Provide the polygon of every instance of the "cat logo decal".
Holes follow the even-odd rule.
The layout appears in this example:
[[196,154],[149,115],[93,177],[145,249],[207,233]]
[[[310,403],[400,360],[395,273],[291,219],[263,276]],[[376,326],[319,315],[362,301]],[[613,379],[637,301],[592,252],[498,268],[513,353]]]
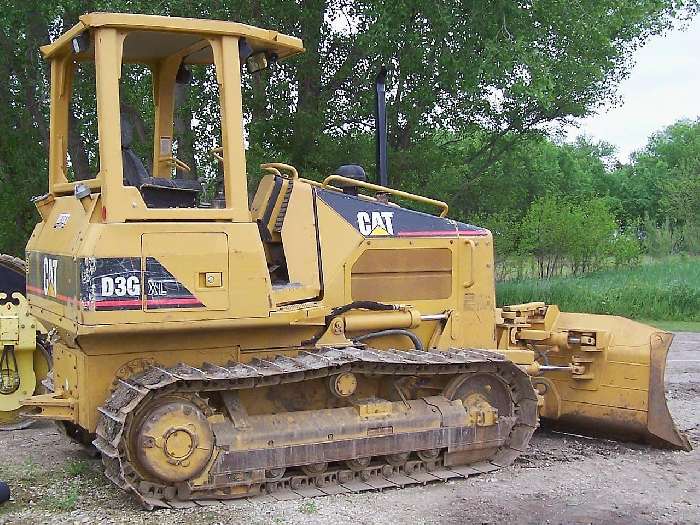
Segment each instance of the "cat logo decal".
[[394,212],[384,211],[361,211],[357,213],[357,223],[360,233],[366,236],[394,236],[393,220]]

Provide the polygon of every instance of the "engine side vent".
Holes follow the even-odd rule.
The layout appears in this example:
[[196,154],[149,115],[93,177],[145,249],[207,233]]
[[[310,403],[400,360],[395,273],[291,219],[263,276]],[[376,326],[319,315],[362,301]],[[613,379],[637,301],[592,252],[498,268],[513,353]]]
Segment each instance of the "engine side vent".
[[369,300],[395,302],[415,300],[446,299],[452,295],[452,252],[446,248],[415,248],[413,249],[371,249],[364,252],[353,266],[351,274],[351,294],[354,301]]

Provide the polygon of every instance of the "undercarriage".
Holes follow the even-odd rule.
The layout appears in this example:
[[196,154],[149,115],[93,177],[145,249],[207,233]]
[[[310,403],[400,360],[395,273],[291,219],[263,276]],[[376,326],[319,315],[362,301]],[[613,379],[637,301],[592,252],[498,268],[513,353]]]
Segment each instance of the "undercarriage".
[[107,476],[118,485],[135,493],[146,507],[177,507],[193,500],[230,499],[290,490],[305,494],[366,490],[486,472],[511,464],[526,446],[537,425],[537,399],[527,374],[494,352],[458,349],[447,352],[376,351],[358,346],[299,353],[296,357],[278,356],[273,360],[221,367],[207,364],[198,369],[183,364],[169,369],[154,367],[121,381],[102,408],[95,445],[101,451]]

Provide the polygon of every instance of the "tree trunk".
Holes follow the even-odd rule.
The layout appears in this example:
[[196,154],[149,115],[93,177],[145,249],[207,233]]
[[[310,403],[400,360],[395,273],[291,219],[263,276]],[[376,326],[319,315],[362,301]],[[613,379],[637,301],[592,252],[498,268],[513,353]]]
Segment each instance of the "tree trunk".
[[[75,115],[75,104],[71,103],[69,117],[69,125],[68,142],[67,147],[71,165],[76,180],[86,180],[94,177],[96,174],[91,172],[90,164],[85,139],[82,133],[83,127],[83,121]],[[64,30],[70,27],[78,20],[78,14],[72,11],[67,11],[62,18]],[[41,32],[46,34],[48,40],[48,28],[42,28]],[[95,90],[90,90],[92,94]]]
[[97,175],[91,172],[89,160],[84,140],[81,134],[82,123],[71,110],[69,118],[68,152],[69,154],[72,168],[75,175],[75,180],[87,180]]
[[294,122],[293,135],[293,152],[292,161],[298,168],[303,169],[313,164],[312,160],[315,143],[315,138],[321,134],[323,125],[323,109],[320,104],[321,80],[320,47],[326,9],[326,0],[302,0],[300,10],[305,15],[301,20],[301,37],[305,45],[306,53],[299,58],[297,73],[298,100]]
[[48,98],[49,89],[47,83],[49,73],[47,65],[38,55],[38,47],[49,42],[48,26],[46,20],[36,10],[35,6],[30,3],[31,7],[26,11],[27,45],[27,66],[25,70],[26,80],[24,87],[26,106],[39,132],[41,140],[45,150],[48,155],[49,140],[48,123],[42,109],[42,100]]
[[176,140],[177,138],[177,157],[191,167],[191,172],[181,172],[175,175],[178,177],[195,180],[197,179],[197,167],[194,153],[194,149],[193,131],[191,127],[191,123],[193,115],[190,106],[186,102],[189,86],[183,85],[176,86],[175,97],[175,107],[173,124]]

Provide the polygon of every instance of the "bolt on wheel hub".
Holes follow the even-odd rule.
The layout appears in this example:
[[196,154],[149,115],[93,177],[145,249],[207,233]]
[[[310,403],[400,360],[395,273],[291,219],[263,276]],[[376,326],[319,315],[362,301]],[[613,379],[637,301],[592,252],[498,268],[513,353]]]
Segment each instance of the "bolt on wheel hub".
[[188,458],[195,452],[197,444],[197,436],[190,430],[181,426],[180,428],[172,428],[167,431],[164,437],[164,444],[163,451],[168,458],[175,461],[182,461]]

